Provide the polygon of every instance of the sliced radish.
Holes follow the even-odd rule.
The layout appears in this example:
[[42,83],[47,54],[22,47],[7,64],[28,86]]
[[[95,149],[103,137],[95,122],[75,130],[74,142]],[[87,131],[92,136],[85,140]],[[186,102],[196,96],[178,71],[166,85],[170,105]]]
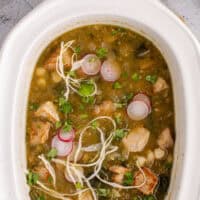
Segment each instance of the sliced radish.
[[119,78],[121,74],[120,66],[115,61],[111,60],[107,60],[103,62],[101,69],[101,74],[104,80],[111,82],[113,82],[119,79]]
[[128,105],[127,112],[128,116],[133,120],[134,120],[138,121],[143,119],[147,117],[149,113],[149,108],[147,104],[143,101],[133,101]]
[[81,67],[84,73],[88,75],[95,75],[100,71],[101,63],[100,59],[94,54],[89,54],[85,56],[82,60],[82,62]]
[[72,152],[73,148],[73,143],[72,141],[68,142],[64,142],[59,139],[57,134],[52,140],[52,144],[51,142],[52,149],[53,148],[57,149],[57,155],[60,156],[66,156],[70,154]]
[[149,114],[151,111],[151,102],[149,98],[146,94],[142,93],[138,93],[138,94],[134,96],[133,101],[142,101],[146,103],[149,108]]
[[74,181],[72,179],[68,173],[67,174],[67,170],[65,170],[64,174],[67,181],[71,183],[74,183],[79,182],[79,177],[82,177],[84,172],[83,168],[81,167],[73,167],[75,168],[75,172],[74,170],[70,170],[72,177],[73,175]]
[[59,139],[64,142],[69,142],[74,140],[75,136],[75,132],[72,128],[72,130],[68,132],[66,132],[61,129],[59,129],[57,134]]

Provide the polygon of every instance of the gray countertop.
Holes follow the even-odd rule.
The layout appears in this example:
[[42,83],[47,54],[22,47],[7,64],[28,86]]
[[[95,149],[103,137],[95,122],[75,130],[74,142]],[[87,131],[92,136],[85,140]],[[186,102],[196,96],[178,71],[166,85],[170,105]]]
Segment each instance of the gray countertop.
[[[44,0],[0,0],[0,46],[8,33],[17,22],[30,11],[41,2]],[[179,16],[184,19],[185,23],[190,27],[193,32],[198,38],[200,41],[200,0],[161,0],[161,1],[174,11]]]

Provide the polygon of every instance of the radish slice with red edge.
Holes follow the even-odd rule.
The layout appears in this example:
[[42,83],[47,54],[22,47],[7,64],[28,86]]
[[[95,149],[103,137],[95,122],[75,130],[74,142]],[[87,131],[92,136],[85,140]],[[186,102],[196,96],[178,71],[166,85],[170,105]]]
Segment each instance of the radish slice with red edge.
[[57,150],[57,155],[59,156],[63,156],[61,157],[69,155],[72,152],[73,148],[73,141],[68,142],[64,142],[59,139],[57,134],[52,140],[51,146]]
[[142,93],[138,93],[138,94],[134,96],[133,101],[142,101],[146,103],[149,108],[149,114],[151,111],[151,102],[149,98],[146,94]]
[[101,66],[101,62],[99,58],[94,54],[89,54],[85,56],[82,60],[82,62],[81,67],[84,73],[88,75],[95,75],[99,73]]
[[111,82],[113,82],[119,79],[119,78],[121,74],[120,66],[113,60],[107,60],[103,62],[101,69],[101,74],[104,80]]
[[147,95],[140,93],[133,98],[132,102],[128,105],[127,109],[127,113],[129,117],[133,120],[137,121],[145,119],[151,111],[151,103],[149,97]]
[[59,140],[63,141],[64,142],[69,142],[74,140],[75,136],[75,132],[72,128],[69,132],[67,132],[61,129],[59,129],[57,133]]

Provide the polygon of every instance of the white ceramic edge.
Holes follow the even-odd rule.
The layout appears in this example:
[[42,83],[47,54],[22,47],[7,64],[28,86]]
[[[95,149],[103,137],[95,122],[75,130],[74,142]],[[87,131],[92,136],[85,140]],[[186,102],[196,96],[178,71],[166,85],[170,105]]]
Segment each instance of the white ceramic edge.
[[[161,9],[170,17],[176,22],[178,26],[186,32],[191,39],[191,43],[194,43],[196,47],[196,52],[199,56],[199,45],[197,41],[191,33],[174,15],[168,10],[160,4],[156,4],[153,6],[158,6],[160,10]],[[187,154],[192,155],[191,157],[191,161],[195,161],[196,160],[197,167],[199,163],[198,159],[196,159],[196,155],[194,149],[191,149],[192,144],[195,147],[199,145],[194,143],[196,142],[194,141],[189,140],[188,144],[190,152],[186,152]],[[187,164],[184,168],[185,176],[183,180],[182,186],[183,186],[182,190],[184,190],[184,186],[187,185],[187,180],[191,180],[188,173],[192,169],[193,165],[187,163]],[[8,38],[7,41],[4,46],[1,55],[6,55],[4,53],[9,46],[12,46],[12,39],[14,39],[14,37],[17,31],[18,31],[19,26],[18,24],[18,28],[16,28]],[[190,102],[187,103],[198,103],[197,99],[199,98],[199,92],[194,93],[194,88],[185,88],[186,91],[192,91],[189,93],[190,92],[186,93],[189,95],[193,95],[190,100],[186,99]],[[190,77],[186,77],[192,82],[188,87],[194,86],[194,85],[199,83],[198,78],[199,72],[197,68],[195,66],[194,70],[197,70],[192,74],[193,80],[191,80],[191,74]],[[187,110],[187,113],[189,113],[199,127],[198,122],[196,114],[194,115],[193,115],[196,108],[195,106],[190,106],[191,110]],[[37,10],[38,13],[39,9],[44,9],[46,3],[42,4]],[[194,126],[196,127],[191,127],[191,131],[197,132],[196,131],[197,126]],[[7,58],[6,57],[2,58],[4,57],[1,56],[1,64],[6,64],[2,61]],[[6,83],[6,77],[3,78],[1,73],[1,77],[0,81],[2,81],[2,78]],[[15,158],[15,148],[13,148],[13,150],[12,154]],[[14,157],[13,162],[13,167],[16,160]],[[191,136],[193,139],[197,137],[193,137],[192,133],[191,132]],[[17,108],[13,108],[14,109],[9,111],[12,112]],[[29,14],[29,16],[33,15],[35,11],[31,14]],[[3,119],[1,115],[1,119],[2,121],[3,123]],[[196,57],[194,57],[197,62],[198,62]],[[1,99],[3,99],[3,97],[1,94]],[[197,177],[199,177],[199,174],[197,174]],[[195,181],[195,185],[200,183],[196,183]],[[28,21],[28,17],[26,20]],[[2,69],[0,69],[1,71],[2,73]],[[2,91],[5,91],[5,87],[4,90]],[[46,7],[48,7],[47,4]],[[12,95],[9,96],[12,97]],[[10,161],[9,164],[11,164]],[[2,129],[5,130],[7,129]],[[195,170],[196,172],[196,167]]]

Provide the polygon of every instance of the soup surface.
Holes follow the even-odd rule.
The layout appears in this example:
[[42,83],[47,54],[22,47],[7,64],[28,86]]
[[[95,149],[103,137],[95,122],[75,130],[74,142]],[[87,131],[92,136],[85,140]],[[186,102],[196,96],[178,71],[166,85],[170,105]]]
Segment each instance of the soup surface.
[[99,199],[118,200],[163,200],[168,190],[173,162],[173,153],[175,138],[173,100],[170,74],[166,63],[158,49],[147,39],[130,30],[110,25],[92,25],[79,28],[66,33],[51,43],[42,54],[36,66],[31,84],[27,116],[27,135],[26,139],[27,149],[27,161],[28,165],[27,182],[30,187],[30,200],[95,200]]

